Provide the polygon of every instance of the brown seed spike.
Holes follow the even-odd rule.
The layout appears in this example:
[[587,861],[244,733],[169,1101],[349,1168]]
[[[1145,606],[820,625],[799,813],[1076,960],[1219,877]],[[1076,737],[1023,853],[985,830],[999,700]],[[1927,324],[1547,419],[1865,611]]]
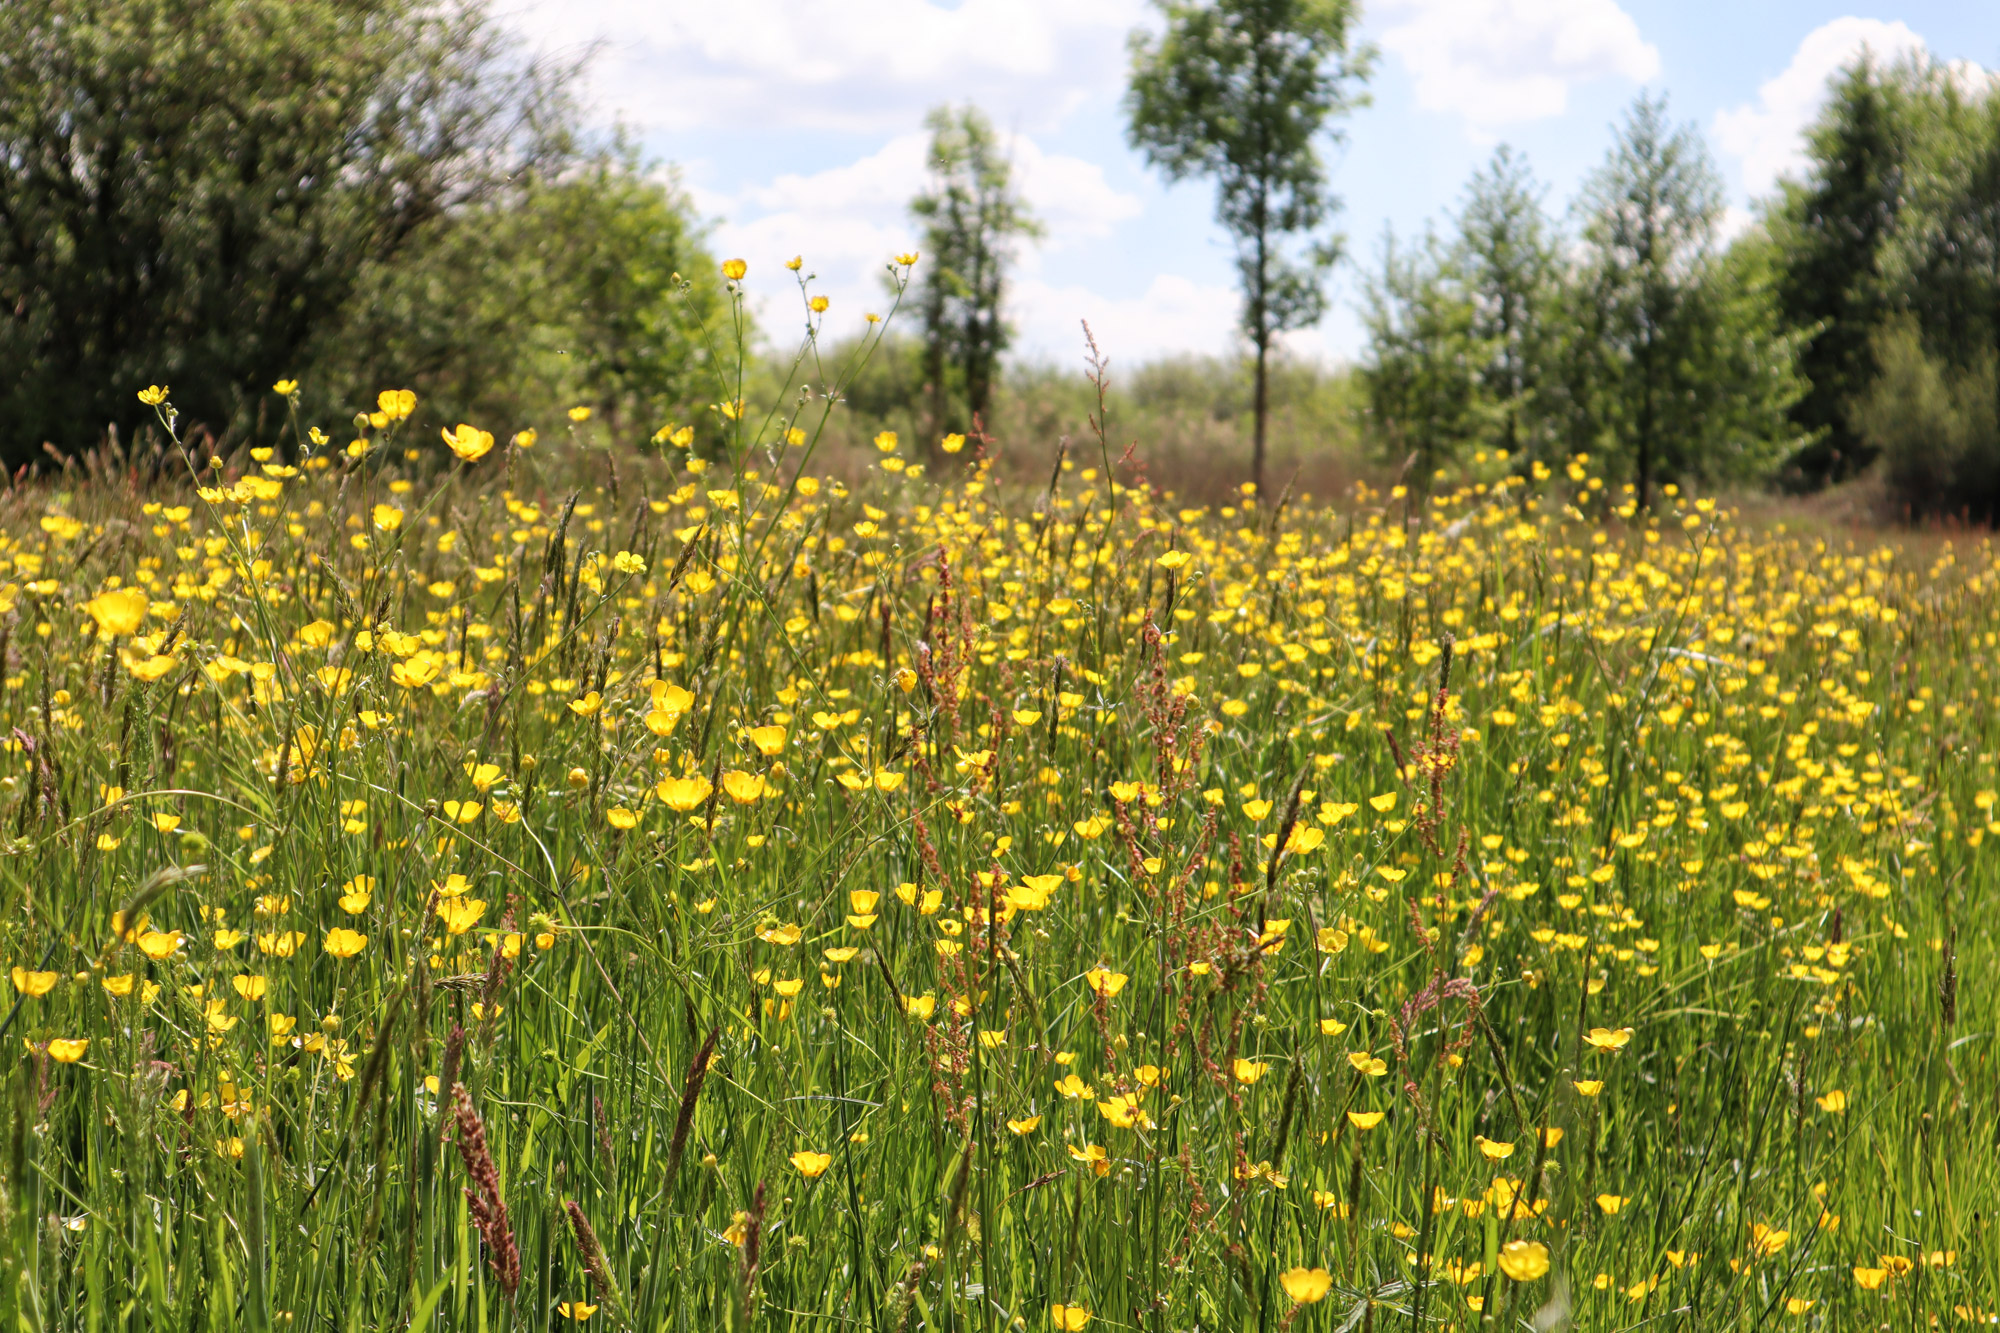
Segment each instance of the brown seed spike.
[[471,1183],[464,1191],[472,1217],[487,1248],[489,1264],[506,1297],[511,1301],[521,1282],[521,1261],[506,1206],[501,1196],[498,1172],[486,1142],[482,1122],[464,1085],[454,1084],[452,1092],[459,1133],[457,1143]]

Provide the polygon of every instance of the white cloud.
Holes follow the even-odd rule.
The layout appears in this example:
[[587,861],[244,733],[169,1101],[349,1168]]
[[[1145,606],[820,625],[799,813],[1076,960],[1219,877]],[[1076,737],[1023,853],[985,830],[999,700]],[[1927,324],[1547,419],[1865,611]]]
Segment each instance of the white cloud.
[[[921,248],[916,227],[906,212],[909,199],[924,186],[928,137],[918,131],[893,137],[879,150],[852,163],[809,174],[786,174],[728,195],[694,188],[695,202],[704,214],[720,218],[713,238],[715,249],[746,260],[763,280],[752,285],[768,293],[785,287],[772,278],[785,260],[800,254],[818,279],[813,289],[833,301],[833,328],[844,329],[865,310],[885,308],[884,265],[894,254]],[[1046,225],[1048,249],[1109,237],[1118,224],[1140,215],[1140,199],[1111,187],[1099,166],[1077,158],[1044,152],[1030,137],[1015,135],[1004,140],[1019,187],[1031,211]],[[758,310],[768,329],[781,330],[795,321],[795,301],[789,295],[765,297]],[[1039,268],[1039,250],[1023,244],[1018,272],[1030,280]],[[1026,281],[1017,284],[1017,304],[1033,302]]]
[[1418,104],[1428,110],[1458,113],[1476,133],[1504,124],[1552,117],[1566,111],[1570,87],[1578,83],[1615,76],[1641,83],[1656,76],[1660,66],[1658,49],[1643,39],[1635,21],[1613,0],[1386,0],[1382,7],[1392,21],[1380,34],[1380,45],[1399,58],[1415,80]]
[[[1080,366],[1086,351],[1081,325],[1086,321],[1101,353],[1111,360],[1113,375],[1164,355],[1187,353],[1219,355],[1239,350],[1244,346],[1240,333],[1241,295],[1230,285],[1199,282],[1183,275],[1168,273],[1155,276],[1142,293],[1130,298],[1114,298],[1079,283],[1059,286],[1030,277],[1016,283],[1008,313],[1017,331],[1016,354]],[[1286,353],[1307,360],[1325,362],[1337,352],[1326,325],[1286,333],[1280,340]]]
[[1927,53],[1923,39],[1905,24],[1848,16],[1824,24],[1804,37],[1786,69],[1761,85],[1756,100],[1717,112],[1712,128],[1719,148],[1740,162],[1740,185],[1749,196],[1768,192],[1782,176],[1795,174],[1804,166],[1805,133],[1825,101],[1829,78],[1866,50],[1884,62]]
[[734,0],[729,5],[672,0],[576,0],[515,6],[502,2],[504,18],[544,50],[595,50],[592,84],[601,101],[647,131],[803,129],[874,133],[904,129],[937,102],[975,100],[1001,119],[1044,129],[1093,95],[1116,92],[1124,79],[1123,34],[1145,15],[1142,0],[969,0],[949,10],[923,0]]
[[1162,274],[1154,277],[1143,293],[1133,298],[1114,298],[1082,285],[1056,286],[1032,277],[1017,282],[1009,313],[1017,331],[1017,352],[1028,356],[1046,358],[1061,364],[1081,364],[1085,349],[1081,326],[1087,320],[1100,351],[1117,367],[1131,367],[1166,353],[1189,352],[1219,353],[1232,345],[1241,300],[1229,286],[1200,284],[1181,275]]
[[[749,187],[740,195],[740,204],[767,214],[786,213],[809,217],[868,216],[905,221],[909,200],[922,189],[926,181],[928,136],[921,131],[894,136],[882,149],[854,163],[808,175],[785,174],[766,184]],[[1034,140],[1023,135],[1001,136],[1002,150],[1011,163],[1014,180],[1032,213],[1046,225],[1053,245],[1108,235],[1114,225],[1141,212],[1139,199],[1110,187],[1100,166],[1072,156],[1046,154]]]

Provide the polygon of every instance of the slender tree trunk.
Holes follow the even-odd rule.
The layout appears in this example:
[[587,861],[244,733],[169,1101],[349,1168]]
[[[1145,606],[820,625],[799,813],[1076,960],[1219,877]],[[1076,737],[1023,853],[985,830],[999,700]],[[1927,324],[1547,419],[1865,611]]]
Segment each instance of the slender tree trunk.
[[946,364],[945,345],[946,333],[941,309],[929,308],[926,313],[925,371],[929,390],[930,428],[927,448],[933,447],[946,429]]
[[1264,499],[1264,481],[1268,408],[1268,367],[1269,333],[1260,327],[1256,342],[1252,478],[1260,504]]
[[964,373],[968,415],[968,428],[980,427],[987,409],[988,375],[990,363],[988,285],[985,208],[982,204],[975,212],[977,222],[973,240],[973,265],[969,278],[964,340]]
[[1251,310],[1255,357],[1253,405],[1253,446],[1252,479],[1258,503],[1264,503],[1264,479],[1268,410],[1268,359],[1271,336],[1269,259],[1266,202],[1261,189],[1254,213],[1256,228],[1256,258],[1254,294]]
[[1654,394],[1656,350],[1649,334],[1644,346],[1644,378],[1637,457],[1637,497],[1639,509],[1644,510],[1648,507],[1655,425]]

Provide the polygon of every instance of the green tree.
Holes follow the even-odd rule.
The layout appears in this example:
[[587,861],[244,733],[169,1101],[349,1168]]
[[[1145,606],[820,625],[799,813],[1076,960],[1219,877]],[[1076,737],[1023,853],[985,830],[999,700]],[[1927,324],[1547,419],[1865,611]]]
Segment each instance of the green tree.
[[1931,354],[1964,371],[2000,348],[2000,90],[1970,95],[1942,73],[1932,82],[1927,141],[1904,236],[1908,285],[1904,300],[1917,318]]
[[1713,310],[1702,299],[1721,204],[1721,185],[1698,136],[1689,128],[1668,125],[1664,103],[1642,95],[1619,130],[1606,163],[1588,179],[1580,203],[1587,254],[1583,293],[1597,309],[1599,337],[1578,349],[1589,364],[1587,411],[1595,415],[1598,435],[1611,441],[1629,458],[1641,506],[1649,503],[1653,481],[1661,470],[1683,471],[1699,465],[1704,413],[1711,409],[1695,367]]
[[1399,249],[1391,236],[1385,241],[1382,270],[1363,283],[1363,314],[1370,345],[1362,370],[1377,447],[1392,464],[1410,460],[1426,485],[1438,468],[1479,436],[1481,352],[1475,330],[1478,315],[1458,252],[1429,231],[1419,246]]
[[1806,332],[1785,327],[1778,296],[1780,250],[1764,231],[1752,229],[1700,267],[1700,281],[1691,299],[1690,319],[1695,329],[1686,371],[1692,394],[1680,404],[1681,447],[1667,450],[1664,463],[1682,475],[1714,481],[1765,482],[1812,437],[1799,429],[1793,412],[1810,385],[1799,368]]
[[1894,290],[1895,311],[1876,327],[1868,350],[1876,377],[1849,400],[1848,411],[1863,445],[1882,456],[1889,491],[1909,517],[1944,515],[2000,522],[2000,293],[2000,92],[1966,86],[1936,65],[1923,65],[1906,72],[1912,110],[1905,202],[1883,268]]
[[1769,225],[1782,247],[1777,290],[1786,324],[1807,334],[1800,361],[1809,386],[1793,410],[1793,420],[1809,440],[1794,461],[1802,480],[1815,484],[1841,480],[1866,464],[1872,454],[1849,419],[1848,404],[1875,378],[1874,337],[1895,296],[1884,272],[1885,255],[1896,234],[1906,188],[1912,117],[1909,70],[1883,69],[1866,55],[1834,79],[1829,100],[1809,138],[1810,167],[1804,184],[1788,185]]
[[1330,190],[1323,147],[1338,137],[1331,122],[1359,105],[1372,54],[1351,44],[1357,10],[1353,0],[1156,0],[1166,20],[1163,32],[1133,34],[1127,108],[1129,141],[1173,181],[1204,174],[1217,182],[1217,219],[1233,238],[1244,303],[1241,326],[1254,352],[1253,481],[1262,493],[1269,405],[1269,361],[1279,334],[1315,323],[1324,312],[1323,274],[1340,254],[1339,238],[1322,236],[1295,256],[1287,242],[1316,232],[1340,205]]
[[1426,478],[1444,461],[1475,445],[1506,451],[1523,465],[1542,449],[1550,403],[1549,382],[1557,344],[1550,307],[1560,296],[1563,272],[1540,196],[1525,162],[1504,145],[1471,181],[1447,242],[1430,233],[1413,252],[1386,247],[1383,272],[1364,286],[1364,318],[1370,334],[1369,358],[1362,371],[1378,436],[1392,458],[1416,455]]
[[1551,307],[1560,294],[1562,267],[1537,185],[1526,161],[1502,144],[1487,167],[1474,175],[1458,220],[1458,262],[1472,307],[1470,334],[1479,356],[1477,375],[1487,421],[1482,442],[1505,451],[1523,464],[1540,449],[1547,408],[1542,396],[1557,342]]
[[1882,456],[1890,495],[1908,518],[1944,515],[1991,523],[2000,520],[2000,359],[1991,348],[1980,349],[1963,369],[1929,353],[1914,317],[1904,313],[1890,318],[1876,332],[1872,358],[1879,371],[1871,384],[1849,405],[1857,432],[1870,448]]
[[523,62],[475,0],[11,0],[0,8],[0,458],[19,463],[47,441],[65,450],[91,444],[108,425],[128,429],[143,417],[133,392],[151,381],[169,382],[187,420],[221,431],[276,377],[297,374],[309,342],[340,310],[366,266],[398,254],[434,219],[492,196],[512,173],[566,152],[567,107],[561,74]]
[[[934,108],[926,122],[931,132],[929,183],[909,207],[921,224],[923,264],[917,302],[923,323],[932,441],[951,428],[972,429],[988,417],[998,376],[999,359],[1011,336],[1003,312],[1008,267],[1016,240],[1037,238],[1042,232],[1013,184],[1011,162],[988,118],[974,106]],[[963,417],[954,416],[953,401],[962,405]]]
[[392,260],[368,266],[343,319],[316,348],[332,404],[367,401],[381,384],[409,384],[438,413],[510,429],[559,421],[561,408],[589,404],[614,433],[649,433],[669,418],[687,419],[716,389],[704,376],[710,351],[701,329],[723,310],[716,263],[707,251],[692,205],[676,182],[621,143],[548,172],[527,172],[496,197],[439,218]]

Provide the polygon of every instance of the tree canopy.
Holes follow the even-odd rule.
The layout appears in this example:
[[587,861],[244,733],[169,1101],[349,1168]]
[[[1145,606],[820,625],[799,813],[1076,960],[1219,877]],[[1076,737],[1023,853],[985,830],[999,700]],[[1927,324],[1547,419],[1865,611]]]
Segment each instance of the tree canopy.
[[1331,190],[1325,149],[1338,138],[1335,121],[1361,103],[1360,89],[1371,68],[1371,53],[1351,41],[1358,10],[1352,0],[1158,0],[1166,25],[1157,36],[1137,31],[1131,40],[1131,77],[1127,100],[1129,140],[1171,179],[1212,176],[1217,188],[1217,219],[1235,240],[1238,277],[1244,300],[1241,325],[1255,357],[1253,483],[1261,491],[1268,413],[1268,360],[1278,335],[1318,322],[1325,310],[1323,275],[1341,252],[1339,237],[1315,234],[1341,205]]
[[511,178],[559,159],[571,149],[563,72],[526,61],[473,0],[11,0],[0,8],[0,458],[17,464],[47,445],[71,451],[142,419],[134,387],[169,381],[186,420],[220,432],[275,378],[297,374],[308,348],[333,324],[368,269],[401,255],[436,218],[492,200]]

